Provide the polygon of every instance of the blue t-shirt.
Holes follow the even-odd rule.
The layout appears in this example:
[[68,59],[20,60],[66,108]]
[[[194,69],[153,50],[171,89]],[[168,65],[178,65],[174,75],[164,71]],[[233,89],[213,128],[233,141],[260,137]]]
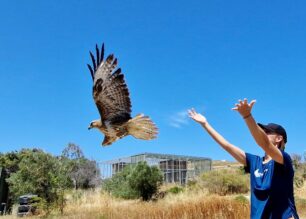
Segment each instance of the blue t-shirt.
[[287,219],[293,216],[295,219],[299,218],[296,210],[293,192],[293,182],[294,172],[290,156],[286,152],[282,151],[284,162],[283,165],[271,160],[263,165],[263,158],[252,154],[246,153],[246,162],[247,164],[245,168],[246,172],[250,173],[251,195],[251,219]]

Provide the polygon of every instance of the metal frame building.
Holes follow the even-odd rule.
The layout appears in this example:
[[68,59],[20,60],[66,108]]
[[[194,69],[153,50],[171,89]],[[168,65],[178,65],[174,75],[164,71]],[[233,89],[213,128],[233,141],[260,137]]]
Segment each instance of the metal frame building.
[[143,154],[138,154],[128,157],[102,162],[99,163],[103,180],[104,179],[109,178],[118,172],[122,171],[125,166],[132,164],[136,164],[141,161],[146,161],[148,165],[153,166],[158,166],[164,174],[164,183],[173,183],[186,184],[189,180],[193,179],[197,176],[206,171],[210,171],[212,168],[212,162],[211,158],[190,156],[176,155],[167,154],[147,153],[141,153]]

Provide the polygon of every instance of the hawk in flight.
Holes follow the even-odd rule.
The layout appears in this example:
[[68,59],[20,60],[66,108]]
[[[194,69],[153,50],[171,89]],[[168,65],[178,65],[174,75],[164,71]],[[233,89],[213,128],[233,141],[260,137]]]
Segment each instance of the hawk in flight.
[[112,53],[104,61],[104,44],[103,44],[100,52],[98,47],[96,44],[96,58],[90,51],[90,55],[92,60],[92,66],[88,64],[89,69],[93,80],[93,98],[100,114],[100,119],[95,120],[90,123],[89,129],[96,128],[100,130],[105,135],[102,145],[105,146],[110,145],[114,142],[128,135],[131,135],[136,138],[141,139],[148,140],[156,138],[158,132],[157,128],[150,118],[141,114],[136,115],[133,119],[131,116],[131,103],[129,95],[129,91],[125,82],[123,73],[122,73],[120,68],[117,68],[117,60]]

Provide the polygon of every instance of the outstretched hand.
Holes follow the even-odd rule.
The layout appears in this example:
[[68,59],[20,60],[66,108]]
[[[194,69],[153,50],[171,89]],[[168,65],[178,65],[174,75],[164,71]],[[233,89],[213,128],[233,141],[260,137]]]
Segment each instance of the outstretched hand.
[[242,117],[248,117],[251,113],[253,105],[256,103],[256,100],[252,100],[249,104],[248,101],[246,98],[243,100],[239,100],[238,102],[240,103],[236,103],[234,108],[231,109],[234,110],[235,110],[239,112]]
[[196,112],[195,109],[191,108],[193,109],[188,110],[188,114],[190,118],[191,118],[195,121],[201,124],[205,124],[207,121],[207,119],[201,114]]

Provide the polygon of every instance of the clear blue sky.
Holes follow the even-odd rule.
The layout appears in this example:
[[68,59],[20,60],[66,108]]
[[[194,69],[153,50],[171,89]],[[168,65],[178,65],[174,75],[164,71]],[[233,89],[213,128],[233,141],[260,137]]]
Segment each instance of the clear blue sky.
[[[102,161],[144,152],[168,153],[209,157],[216,159],[234,160],[219,147],[200,127],[186,116],[186,109],[193,107],[205,114],[212,125],[232,143],[251,153],[263,154],[251,137],[244,123],[237,112],[230,110],[239,98],[257,99],[252,113],[257,120],[263,123],[273,122],[282,124],[286,128],[288,135],[287,152],[301,154],[306,150],[304,139],[306,132],[306,28],[306,3],[302,1],[230,1],[226,0],[206,1],[199,0],[191,1],[164,1],[160,0],[150,1],[131,0],[121,1],[61,1],[57,0],[47,1],[32,0],[28,1],[2,0],[0,9],[0,152],[18,150],[23,147],[38,147],[56,155],[70,142],[78,144],[84,152],[86,157]],[[101,147],[103,136],[96,130],[87,131],[90,121],[99,117],[91,95],[92,83],[86,64],[90,62],[89,51],[102,42],[106,43],[106,53],[114,53],[118,58],[131,94],[133,116],[142,112],[152,118],[159,128],[160,134],[155,141],[143,141],[127,137],[106,148]]]

